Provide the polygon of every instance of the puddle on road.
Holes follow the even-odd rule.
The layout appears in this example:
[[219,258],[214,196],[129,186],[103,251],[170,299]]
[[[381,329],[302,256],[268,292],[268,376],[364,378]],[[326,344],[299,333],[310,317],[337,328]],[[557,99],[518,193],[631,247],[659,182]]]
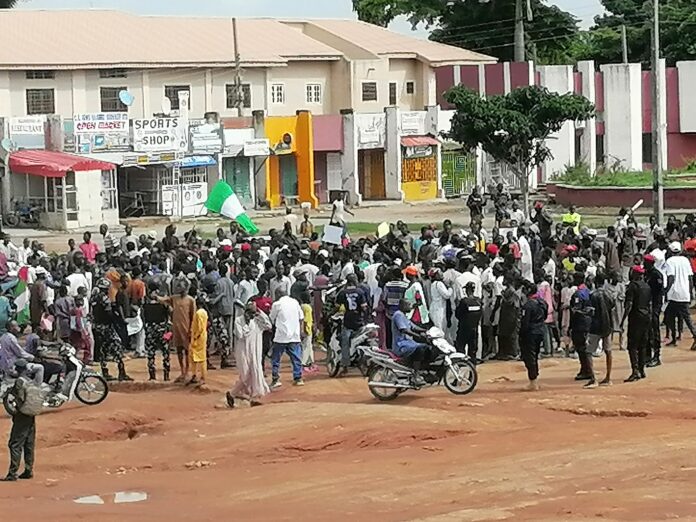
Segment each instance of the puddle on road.
[[[113,504],[130,503],[135,503],[144,501],[148,499],[148,494],[144,492],[124,491],[120,491],[113,494]],[[74,503],[90,505],[102,505],[110,502],[112,495],[105,495],[106,501],[103,496],[95,495],[91,495],[89,496],[80,497],[73,499]]]

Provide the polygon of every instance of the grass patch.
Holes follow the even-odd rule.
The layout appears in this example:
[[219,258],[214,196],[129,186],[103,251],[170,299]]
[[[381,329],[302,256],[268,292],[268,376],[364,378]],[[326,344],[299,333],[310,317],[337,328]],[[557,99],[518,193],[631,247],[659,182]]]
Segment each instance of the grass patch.
[[[554,178],[555,182],[574,186],[593,187],[615,187],[638,188],[651,188],[653,184],[652,172],[629,172],[613,171],[599,172],[594,176],[590,176],[589,169],[583,165],[571,167],[562,174]],[[666,187],[696,187],[696,173],[691,174],[680,172],[666,172],[664,178]]]

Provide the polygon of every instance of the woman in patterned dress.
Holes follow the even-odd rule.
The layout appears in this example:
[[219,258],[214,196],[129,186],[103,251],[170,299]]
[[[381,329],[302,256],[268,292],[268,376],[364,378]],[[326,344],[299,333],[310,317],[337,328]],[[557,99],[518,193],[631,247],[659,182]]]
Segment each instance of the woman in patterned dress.
[[92,311],[93,321],[92,325],[95,344],[95,360],[100,363],[102,374],[106,380],[115,380],[109,373],[107,365],[109,360],[116,362],[118,369],[118,381],[133,381],[126,373],[122,355],[123,347],[121,339],[117,332],[115,324],[116,318],[113,308],[113,303],[109,300],[108,293],[111,283],[108,279],[102,278],[97,283],[90,300],[90,307]]

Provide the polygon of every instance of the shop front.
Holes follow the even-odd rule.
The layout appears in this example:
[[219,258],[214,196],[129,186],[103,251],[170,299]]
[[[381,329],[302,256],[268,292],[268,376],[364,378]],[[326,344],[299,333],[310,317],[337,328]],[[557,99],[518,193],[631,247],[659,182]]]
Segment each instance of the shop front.
[[402,137],[401,141],[402,157],[402,175],[401,186],[405,201],[423,201],[438,198],[438,153],[439,141],[429,136],[412,136],[410,137]]
[[116,184],[116,165],[111,163],[60,152],[40,150],[25,150],[11,153],[7,161],[10,173],[10,185],[13,199],[41,209],[40,216],[40,225],[49,229],[72,230],[97,227],[103,223],[116,226],[119,222],[118,191]]
[[[220,154],[220,178],[228,183],[242,203],[247,208],[255,206],[254,162],[253,158],[255,154],[256,145],[253,128],[233,129],[224,129],[225,143],[224,151]],[[260,155],[268,156],[269,152],[268,140],[262,139],[260,145]]]
[[359,191],[363,200],[382,200],[387,199],[385,161],[386,131],[386,118],[384,114],[356,114],[354,120],[356,128],[356,142],[358,151],[357,166]]
[[329,203],[336,194],[343,192],[342,166],[343,140],[343,117],[339,115],[323,115],[313,117],[315,188],[315,193],[320,203],[324,204]]

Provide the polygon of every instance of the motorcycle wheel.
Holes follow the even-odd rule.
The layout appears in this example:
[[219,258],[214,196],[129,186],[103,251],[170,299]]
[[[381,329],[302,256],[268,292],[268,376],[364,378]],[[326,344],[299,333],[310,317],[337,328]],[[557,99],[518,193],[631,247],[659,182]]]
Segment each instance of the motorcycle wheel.
[[9,214],[4,217],[4,221],[7,226],[10,227],[14,228],[19,226],[20,222],[20,218],[18,215],[14,214]]
[[104,401],[108,396],[109,390],[107,381],[101,375],[91,374],[82,377],[75,390],[75,395],[78,400],[84,404],[89,405],[97,405]]
[[467,360],[462,362],[454,363],[446,369],[444,377],[444,386],[452,393],[458,395],[465,395],[472,392],[477,385],[478,377],[477,371],[475,366],[472,362]]
[[17,411],[15,398],[13,394],[8,392],[3,398],[3,405],[6,412],[10,417],[14,417]]
[[[399,380],[393,370],[375,365],[369,372],[368,377],[368,382],[374,382],[395,383]],[[396,399],[402,390],[395,388],[384,388],[377,385],[368,385],[370,391],[373,396],[380,401],[390,401]]]
[[341,366],[340,361],[340,352],[336,351],[330,343],[327,347],[327,355],[326,364],[327,372],[329,377],[333,378],[337,377],[340,371]]

